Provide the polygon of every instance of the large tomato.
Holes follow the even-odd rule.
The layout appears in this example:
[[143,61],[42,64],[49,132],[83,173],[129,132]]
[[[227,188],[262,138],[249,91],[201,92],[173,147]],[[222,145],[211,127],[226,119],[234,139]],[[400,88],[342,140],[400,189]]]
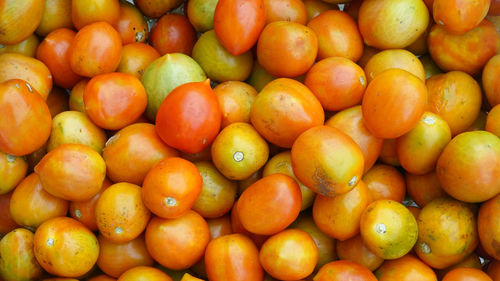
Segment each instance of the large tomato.
[[21,42],[32,34],[41,22],[42,17],[45,5],[45,1],[19,0],[6,0],[1,2],[0,11],[0,30],[3,30],[0,34],[0,44],[15,44]]

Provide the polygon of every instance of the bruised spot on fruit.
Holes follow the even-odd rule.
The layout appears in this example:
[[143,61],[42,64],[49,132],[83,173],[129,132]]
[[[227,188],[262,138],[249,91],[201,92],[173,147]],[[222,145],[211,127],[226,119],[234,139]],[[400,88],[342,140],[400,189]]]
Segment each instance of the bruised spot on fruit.
[[237,162],[241,162],[244,158],[244,153],[240,151],[236,151],[233,155],[233,159]]
[[75,211],[75,216],[80,219],[82,218],[82,214],[80,210],[78,209],[76,210]]
[[317,187],[320,191],[322,195],[329,196],[335,196],[336,194],[335,190],[331,188],[330,187],[331,183],[326,179],[327,177],[324,171],[320,168],[316,168],[313,178],[314,182],[316,182]]
[[15,162],[15,161],[17,157],[13,155],[7,154],[6,153],[6,158],[9,163],[11,163]]
[[430,254],[431,252],[431,250],[428,244],[424,242],[421,242],[420,244],[420,248],[423,253],[426,254]]
[[375,225],[375,229],[377,233],[381,234],[385,234],[387,232],[387,228],[385,224],[381,223],[379,223]]
[[175,198],[171,197],[166,197],[164,200],[165,204],[170,207],[178,205],[177,204],[177,202]]
[[53,246],[54,244],[54,239],[53,238],[49,238],[48,240],[47,238],[46,245],[49,246]]
[[116,227],[114,231],[116,234],[122,234],[124,230],[122,230],[124,229],[120,227]]

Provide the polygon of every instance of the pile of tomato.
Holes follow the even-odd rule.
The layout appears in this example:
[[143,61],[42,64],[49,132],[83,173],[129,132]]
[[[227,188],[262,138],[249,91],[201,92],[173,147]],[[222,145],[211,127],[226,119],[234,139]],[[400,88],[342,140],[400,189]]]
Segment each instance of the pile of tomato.
[[500,281],[500,53],[500,0],[24,0],[0,0],[0,281],[61,280],[118,281],[256,281],[271,280],[348,281]]

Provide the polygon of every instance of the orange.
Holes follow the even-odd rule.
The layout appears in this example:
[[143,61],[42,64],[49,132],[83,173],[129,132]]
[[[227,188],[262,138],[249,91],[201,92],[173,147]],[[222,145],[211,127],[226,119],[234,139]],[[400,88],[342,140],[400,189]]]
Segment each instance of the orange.
[[123,46],[121,58],[118,66],[116,70],[117,72],[129,74],[134,76],[139,79],[141,79],[147,67],[154,61],[160,57],[160,54],[152,47],[144,43],[131,43]]
[[377,280],[375,276],[371,271],[359,264],[351,261],[339,260],[341,261],[333,261],[323,266],[313,278],[314,281],[343,281],[347,280],[366,281],[375,281]]
[[71,12],[72,16],[72,20],[75,28],[79,30],[83,28],[83,27],[92,23],[103,21],[108,23],[112,25],[116,24],[119,19],[120,15],[120,8],[118,0],[89,0],[91,1],[83,0],[72,0]]

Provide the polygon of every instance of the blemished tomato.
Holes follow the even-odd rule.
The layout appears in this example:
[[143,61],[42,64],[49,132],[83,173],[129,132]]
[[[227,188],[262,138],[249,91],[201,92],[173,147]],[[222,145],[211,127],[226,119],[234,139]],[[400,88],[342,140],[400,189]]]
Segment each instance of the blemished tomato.
[[497,195],[500,191],[500,141],[497,136],[485,131],[472,131],[463,133],[453,138],[444,149],[439,158],[436,167],[436,174],[443,189],[454,198],[466,202],[483,202]]
[[489,20],[483,20],[480,24],[473,29],[462,35],[453,34],[446,31],[443,26],[436,24],[431,28],[428,39],[429,52],[439,68],[445,71],[452,71],[456,70],[465,72],[471,75],[476,75],[488,61],[492,57],[496,54],[500,39],[500,36],[494,25]]
[[97,202],[95,209],[96,223],[101,235],[115,243],[124,243],[132,240],[138,237],[145,229],[149,221],[151,214],[142,201],[141,194],[141,187],[130,183],[118,183],[112,185],[103,191]]
[[19,43],[31,35],[37,27],[40,24],[45,6],[45,1],[17,0],[8,0],[2,2],[2,6],[0,8],[0,28],[3,32],[0,36],[0,44],[7,44],[7,45]]
[[24,157],[19,157],[8,154],[0,151],[0,178],[2,178],[2,182],[0,182],[0,195],[5,194],[9,192],[14,189],[17,185],[26,175],[28,168],[28,163]]
[[339,10],[338,5],[330,3],[327,3],[323,1],[319,0],[304,0],[303,2],[306,8],[307,18],[307,22],[311,21],[312,19],[316,17],[321,13],[328,10]]
[[340,194],[346,193],[354,188],[361,179],[364,168],[364,158],[361,150],[357,144],[347,135],[335,128],[327,126],[316,126],[306,131],[299,136],[292,146],[291,153],[292,165],[295,176],[305,185],[317,193],[327,196],[334,196]]
[[360,103],[366,88],[367,84],[365,73],[362,68],[349,59],[341,57],[329,57],[318,62],[310,68],[306,76],[304,83],[318,99],[325,110],[336,111],[349,108]]
[[191,55],[191,52],[196,41],[196,33],[186,16],[177,14],[165,14],[158,20],[151,30],[149,41],[151,45],[158,51],[160,55],[164,55],[168,53],[183,53],[187,55]]
[[0,195],[0,215],[3,219],[0,222],[0,235],[4,235],[13,230],[19,227],[19,226],[12,218],[12,217],[10,213],[10,203],[13,192],[12,190],[11,192]]
[[458,268],[449,272],[443,277],[442,281],[495,281],[491,278],[485,273],[479,269],[471,268]]
[[407,172],[405,175],[407,190],[408,193],[415,202],[421,207],[423,207],[433,200],[442,197],[446,196],[446,192],[442,188],[436,175],[435,170],[429,173],[424,175],[413,175]]
[[434,0],[432,10],[434,21],[451,33],[459,34],[463,34],[475,28],[485,17],[487,15],[491,0],[482,0],[475,2],[451,0]]
[[388,199],[393,200],[397,202],[402,202],[406,193],[406,185],[405,180],[402,174],[395,168],[393,166],[381,164],[376,164],[368,171],[364,174],[362,180],[366,184],[369,191],[371,195],[373,201],[381,199]]
[[36,34],[43,37],[55,30],[61,28],[73,28],[72,16],[71,9],[72,0],[46,0],[45,5],[40,23],[35,31]]
[[119,19],[120,15],[120,6],[118,0],[72,0],[71,14],[73,23],[76,29],[80,30],[85,26],[97,22],[106,22],[111,25],[115,25]]
[[196,212],[190,210],[182,216],[174,219],[163,219],[155,216],[149,223],[145,233],[146,245],[149,252],[156,261],[167,268],[174,270],[180,270],[189,268],[202,258],[206,247],[210,239],[210,234],[208,226],[205,220]]
[[139,79],[141,79],[143,75],[146,68],[155,60],[161,56],[154,48],[147,44],[143,43],[132,43],[123,46],[122,50],[122,54],[120,62],[116,70],[118,72],[129,74],[134,76]]
[[22,228],[18,228],[10,232],[3,237],[0,242],[0,255],[2,258],[0,262],[0,277],[7,281],[14,280],[38,280],[43,275],[43,270],[36,260],[33,250],[34,234],[30,231]]
[[69,213],[72,218],[79,221],[86,226],[89,230],[94,231],[98,231],[96,216],[96,211],[95,213],[97,203],[103,191],[113,184],[106,178],[103,183],[101,190],[95,196],[90,199],[86,201],[78,201],[70,202],[69,209]]
[[118,281],[172,281],[172,279],[169,275],[158,269],[153,267],[147,266],[138,266],[130,269],[123,273],[118,279]]
[[471,205],[450,198],[444,197],[433,200],[424,207],[420,213],[418,220],[419,233],[415,249],[417,254],[420,259],[433,268],[440,269],[446,268],[459,262],[472,253],[478,244],[478,237],[476,219]]
[[64,144],[54,149],[46,154],[34,169],[35,173],[39,175],[40,179],[45,190],[55,196],[66,200],[75,201],[83,201],[91,198],[98,193],[102,186],[106,170],[105,163],[100,154],[88,146],[80,144]]
[[305,4],[300,0],[264,0],[265,11],[266,17],[266,24],[277,21],[287,21],[296,22],[305,25],[307,21],[307,12]]
[[[248,187],[240,196],[237,205],[239,218],[244,228],[252,233],[264,235],[271,235],[280,232],[290,225],[297,217],[300,211],[302,201],[300,188],[294,179],[283,174],[274,174],[262,178]],[[260,218],[266,216],[265,222]]]
[[259,259],[265,271],[275,278],[282,280],[296,280],[304,278],[310,275],[313,271],[316,265],[318,258],[318,250],[314,240],[307,232],[297,229],[288,229],[271,236],[261,247],[259,255]]
[[251,49],[257,41],[266,23],[266,14],[264,0],[219,0],[216,6],[213,20],[215,33],[223,46],[231,53],[236,56],[241,54]]
[[403,135],[410,131],[418,122],[423,114],[427,103],[427,89],[423,81],[409,72],[399,69],[389,69],[376,76],[370,83],[367,88],[363,97],[362,106],[364,124],[373,135],[382,138],[395,138]]
[[36,52],[36,58],[43,62],[48,68],[52,74],[54,81],[54,83],[64,88],[70,89],[83,78],[75,73],[73,71],[70,65],[70,47],[74,38],[75,38],[76,32],[67,28],[60,28],[49,33],[40,44]]
[[7,53],[17,53],[30,57],[35,57],[37,48],[38,48],[40,41],[38,37],[34,34],[33,34],[26,39],[16,44],[12,45],[3,45],[4,47],[0,49],[0,54]]
[[493,107],[500,103],[500,82],[497,78],[500,72],[500,55],[496,55],[491,58],[483,68],[482,79],[482,84],[484,91],[486,97],[490,105]]
[[37,260],[46,271],[52,274],[63,277],[76,277],[81,276],[89,271],[93,267],[97,260],[99,251],[99,245],[96,236],[81,223],[73,219],[64,217],[50,219],[39,226],[34,236],[34,253]]
[[148,252],[146,246],[144,236],[142,235],[131,241],[123,243],[115,243],[107,239],[103,236],[99,234],[98,239],[100,249],[97,264],[103,272],[110,276],[118,278],[121,274],[130,269],[137,266],[152,266],[155,262]]
[[204,257],[208,279],[212,281],[225,281],[229,280],[236,281],[259,281],[263,280],[263,270],[259,262],[259,251],[253,242],[248,238],[241,234],[232,234],[217,238],[209,242]]
[[375,275],[379,281],[411,281],[415,280],[424,281],[437,281],[436,273],[427,265],[423,262],[417,258],[411,255],[406,255],[398,259],[386,261],[375,273]]
[[21,181],[12,194],[10,201],[10,216],[17,224],[31,229],[35,229],[44,222],[52,218],[65,216],[67,214],[69,205],[67,201],[56,197],[46,192],[43,188],[38,175],[32,173]]
[[313,278],[314,281],[343,281],[347,280],[364,281],[375,281],[377,280],[375,276],[370,270],[363,266],[357,263],[351,261],[343,260],[338,261],[333,261],[323,266]]
[[361,217],[360,228],[360,232],[364,242],[368,249],[378,256],[385,259],[397,259],[407,254],[414,246],[418,238],[419,230],[417,222],[411,212],[403,205],[392,200],[382,199],[373,202],[366,208]]
[[448,123],[438,115],[430,112],[425,112],[415,127],[409,132],[396,140],[396,148],[400,165],[408,172],[417,175],[423,175],[434,171],[437,160],[444,148],[451,139],[451,132]]
[[400,49],[391,49],[382,51],[375,54],[369,59],[364,69],[368,79],[368,83],[372,81],[376,76],[384,71],[392,68],[396,68],[408,71],[419,78],[424,82],[426,78],[424,68],[422,64],[415,55],[410,52],[406,50]]
[[121,58],[122,42],[119,34],[109,23],[100,21],[90,24],[78,31],[71,44],[69,57],[71,68],[76,74],[87,77],[92,77],[100,74],[112,72],[118,67]]
[[265,27],[260,36],[257,45],[257,58],[259,63],[266,71],[275,76],[291,78],[299,76],[307,72],[311,67],[315,61],[318,50],[318,38],[313,30],[306,26],[294,22],[282,21],[270,23]]
[[222,114],[222,118],[221,127],[224,128],[233,123],[242,122],[250,123],[250,113],[251,107],[258,93],[253,86],[246,83],[238,81],[228,81],[217,85],[214,89],[214,94],[216,95]]
[[[368,205],[373,201],[369,190],[364,182],[360,181],[352,190],[346,193],[330,197],[321,195],[317,195],[314,202],[312,210],[314,221],[319,229],[329,236],[339,240],[345,240],[354,237],[359,233],[361,216]],[[350,218],[347,220],[343,219],[345,218]]]
[[481,244],[486,253],[498,260],[500,260],[500,224],[496,218],[500,215],[500,195],[497,195],[481,205],[477,219],[478,225],[478,232]]
[[346,12],[334,10],[329,10],[320,14],[309,22],[307,26],[312,29],[317,36],[318,40],[318,61],[329,57],[343,57],[355,62],[359,60],[363,52],[363,40],[359,31],[356,23]]
[[365,267],[371,271],[373,271],[380,267],[380,266],[385,260],[377,256],[368,249],[364,243],[361,235],[357,235],[349,239],[342,241],[338,240],[336,243],[336,247],[338,258],[341,260],[346,260],[354,262],[359,264]]
[[144,17],[137,7],[128,2],[121,1],[119,2],[120,10],[120,15],[118,20],[114,26],[120,35],[123,44],[140,43],[145,42],[148,37],[149,31],[148,25]]
[[171,91],[159,107],[156,117],[156,131],[162,140],[170,146],[185,152],[192,153],[196,153],[201,151],[212,143],[219,132],[221,121],[221,111],[216,97],[207,79],[203,82],[193,82],[184,84]]
[[71,90],[69,98],[69,109],[74,111],[78,111],[82,113],[86,114],[85,109],[85,107],[83,99],[84,90],[89,80],[90,79],[83,79],[74,86]]
[[170,157],[160,161],[151,168],[144,179],[142,190],[142,199],[147,208],[155,214],[163,218],[177,218],[187,213],[195,203],[202,190],[203,182],[200,172],[194,164],[184,159],[177,157]]

